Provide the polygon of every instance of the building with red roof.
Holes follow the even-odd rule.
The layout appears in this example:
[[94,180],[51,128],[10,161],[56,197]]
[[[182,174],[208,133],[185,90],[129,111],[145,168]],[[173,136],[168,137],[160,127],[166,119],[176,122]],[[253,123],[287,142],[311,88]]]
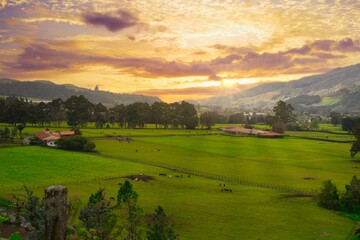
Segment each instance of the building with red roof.
[[47,146],[52,147],[57,147],[55,143],[55,141],[64,136],[70,136],[75,135],[75,131],[68,131],[60,132],[62,131],[54,132],[50,132],[48,128],[44,131],[38,132],[37,131],[34,135],[37,139],[45,143]]

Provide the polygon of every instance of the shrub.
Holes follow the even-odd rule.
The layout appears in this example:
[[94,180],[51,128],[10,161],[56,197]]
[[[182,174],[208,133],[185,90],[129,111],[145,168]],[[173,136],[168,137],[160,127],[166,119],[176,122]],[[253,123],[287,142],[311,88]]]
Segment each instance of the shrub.
[[91,234],[93,238],[97,238],[105,240],[110,239],[111,234],[115,228],[117,221],[117,217],[114,211],[115,206],[111,206],[111,202],[105,198],[105,193],[104,189],[99,189],[95,194],[91,194],[88,203],[85,207],[81,209],[79,217],[80,221],[81,220],[85,227]]
[[318,196],[319,198],[319,203],[318,201],[319,206],[329,209],[337,209],[339,205],[339,198],[338,191],[335,185],[335,184],[332,183],[331,180],[327,180],[323,182],[323,185]]
[[359,179],[355,176],[354,175],[350,183],[350,185],[345,185],[346,190],[345,194],[343,196],[340,201],[341,206],[343,211],[351,213],[360,213],[360,179]]
[[82,136],[74,135],[76,136],[62,137],[55,142],[58,147],[62,149],[77,151],[81,151],[90,152],[94,150],[96,146],[95,145],[95,144],[88,139]]
[[147,239],[150,240],[174,240],[178,239],[178,237],[175,233],[173,229],[173,225],[170,224],[165,212],[161,206],[158,206],[155,210],[155,215],[152,216],[151,222],[148,226],[148,229],[146,233],[147,235]]

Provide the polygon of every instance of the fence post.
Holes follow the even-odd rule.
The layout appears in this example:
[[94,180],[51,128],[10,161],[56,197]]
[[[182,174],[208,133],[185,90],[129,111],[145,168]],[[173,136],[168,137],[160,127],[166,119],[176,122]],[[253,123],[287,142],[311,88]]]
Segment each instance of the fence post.
[[66,240],[66,227],[67,219],[66,215],[67,195],[67,188],[63,186],[57,185],[59,186],[50,186],[45,189],[45,240]]

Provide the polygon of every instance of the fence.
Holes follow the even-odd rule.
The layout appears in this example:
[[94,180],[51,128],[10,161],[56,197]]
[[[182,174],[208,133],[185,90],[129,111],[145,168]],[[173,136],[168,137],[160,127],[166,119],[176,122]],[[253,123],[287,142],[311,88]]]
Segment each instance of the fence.
[[226,182],[233,184],[262,188],[294,193],[299,194],[309,195],[313,195],[317,194],[317,190],[311,189],[298,188],[282,185],[271,184],[259,182],[249,181],[237,178],[220,175],[219,174],[209,173],[192,169],[178,167],[165,164],[161,163],[129,158],[117,155],[109,154],[101,154],[97,153],[97,155],[108,158],[137,163],[148,165],[165,169],[182,173],[187,174],[193,175],[219,181]]

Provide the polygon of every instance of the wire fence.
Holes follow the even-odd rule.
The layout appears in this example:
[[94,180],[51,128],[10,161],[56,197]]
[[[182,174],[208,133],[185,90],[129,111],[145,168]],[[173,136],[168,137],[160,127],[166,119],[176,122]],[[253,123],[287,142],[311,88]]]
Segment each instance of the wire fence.
[[[165,169],[185,174],[197,176],[238,185],[242,185],[247,186],[274,190],[293,193],[297,194],[310,195],[314,195],[318,194],[316,189],[311,189],[299,188],[290,186],[273,184],[266,183],[246,180],[235,177],[231,177],[218,174],[201,171],[198,170],[180,167],[157,162],[138,159],[126,157],[115,154],[91,153],[93,155],[124,161],[142,164]],[[54,184],[61,185],[73,184],[77,184],[100,181],[124,177],[124,175],[116,174],[101,174],[103,175],[90,178],[78,179],[71,179],[63,181],[58,181],[54,180]],[[13,186],[0,185],[0,192],[6,192],[21,191],[24,187],[19,185]],[[34,189],[43,188],[49,186],[49,182],[42,184],[33,184],[31,183],[25,185],[33,190]],[[287,165],[286,162],[282,164]],[[148,174],[154,174],[152,172]]]
[[113,154],[103,154],[97,153],[97,155],[108,158],[131,162],[138,163],[161,168],[181,173],[202,177],[209,179],[216,180],[233,184],[269,189],[299,194],[310,195],[316,195],[318,190],[312,189],[298,188],[284,185],[280,185],[251,181],[240,179],[240,178],[225,176],[217,174],[205,172],[193,169],[178,167],[165,164],[157,162],[148,161],[137,159],[125,157]]

